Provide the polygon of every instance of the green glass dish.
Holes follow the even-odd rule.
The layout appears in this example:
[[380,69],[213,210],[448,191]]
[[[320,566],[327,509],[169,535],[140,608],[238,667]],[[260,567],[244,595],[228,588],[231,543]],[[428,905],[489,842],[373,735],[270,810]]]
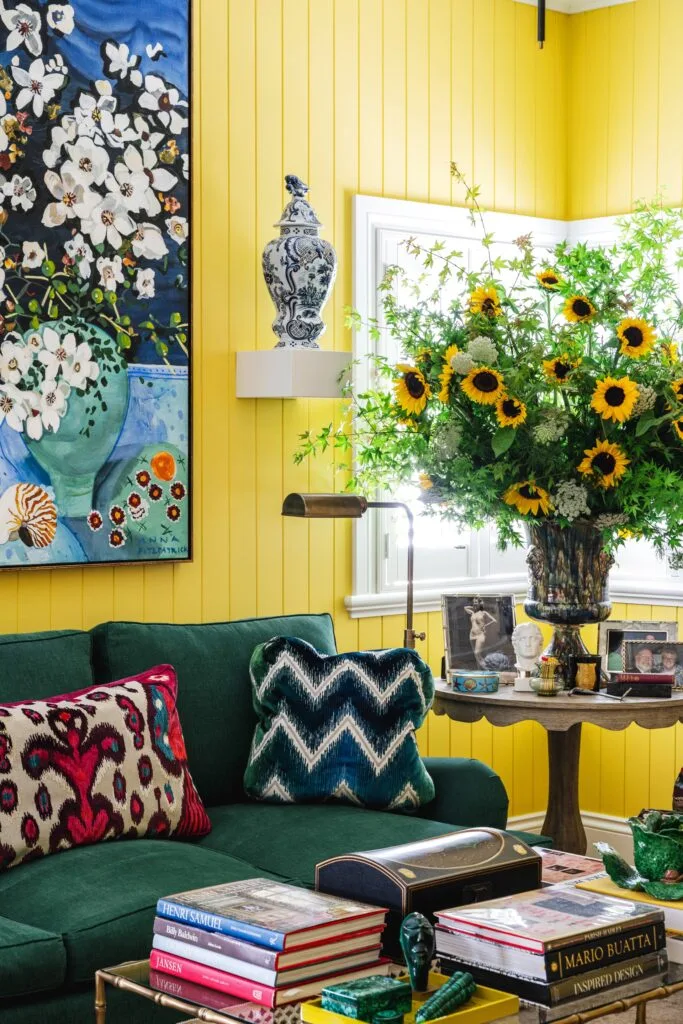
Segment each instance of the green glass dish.
[[372,976],[352,981],[329,986],[322,991],[322,1009],[334,1012],[369,1023],[381,1011],[390,1010],[402,1014],[410,1013],[412,1006],[412,987],[407,981],[383,976]]

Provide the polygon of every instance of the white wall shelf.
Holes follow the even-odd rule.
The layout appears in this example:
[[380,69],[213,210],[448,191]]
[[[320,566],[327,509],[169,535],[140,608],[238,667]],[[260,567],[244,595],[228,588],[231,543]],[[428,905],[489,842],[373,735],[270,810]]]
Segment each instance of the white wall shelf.
[[350,353],[311,349],[282,348],[269,350],[243,351],[237,353],[236,394],[237,398],[338,398],[342,396],[341,376],[353,358]]

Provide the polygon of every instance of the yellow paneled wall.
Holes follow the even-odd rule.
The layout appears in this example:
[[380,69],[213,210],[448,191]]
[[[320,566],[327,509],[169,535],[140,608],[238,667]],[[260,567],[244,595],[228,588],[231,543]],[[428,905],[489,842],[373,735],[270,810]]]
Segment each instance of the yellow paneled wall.
[[[627,213],[638,198],[650,198],[660,188],[668,201],[679,206],[683,200],[683,68],[678,41],[683,30],[683,4],[678,0],[637,0],[633,2],[568,18],[569,85],[568,150],[568,215],[572,219]],[[620,816],[636,813],[644,806],[670,806],[673,780],[683,760],[683,727],[648,732],[635,726],[619,734],[590,727],[584,728],[581,786],[581,808]],[[613,618],[679,619],[679,635],[683,636],[683,609],[618,604],[613,610]]]
[[[88,626],[109,618],[194,621],[332,609],[341,650],[397,643],[403,626],[399,617],[350,620],[342,602],[351,589],[351,531],[348,523],[282,521],[280,497],[291,490],[326,490],[335,486],[333,454],[297,468],[291,459],[298,434],[335,416],[334,402],[235,400],[235,351],[272,346],[272,309],[260,274],[260,254],[284,205],[283,175],[296,172],[312,185],[311,198],[340,257],[339,277],[327,314],[326,347],[351,349],[342,311],[351,301],[351,198],[357,192],[445,203],[458,200],[448,169],[453,158],[482,189],[483,204],[499,210],[562,218],[627,210],[633,195],[651,193],[659,181],[670,180],[672,200],[681,190],[680,62],[674,52],[683,16],[677,0],[646,0],[575,18],[549,12],[546,50],[536,49],[534,8],[508,0],[194,0],[194,428],[194,560],[193,564],[0,573],[0,629],[5,632]],[[587,730],[581,795],[586,809],[621,813],[664,800],[679,756],[672,736],[606,735]],[[420,736],[424,751],[479,756],[499,770],[512,796],[513,814],[539,810],[546,799],[545,733],[531,723],[505,730],[457,725],[432,717]],[[438,670],[443,645],[439,614],[419,616],[417,626],[429,635],[421,650]],[[618,614],[645,614],[651,610],[620,608]]]

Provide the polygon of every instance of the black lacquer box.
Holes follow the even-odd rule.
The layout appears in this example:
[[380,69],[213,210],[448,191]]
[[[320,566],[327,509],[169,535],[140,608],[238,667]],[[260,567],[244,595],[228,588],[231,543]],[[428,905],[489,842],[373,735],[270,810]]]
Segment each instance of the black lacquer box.
[[420,911],[434,923],[434,912],[450,907],[482,901],[538,888],[541,884],[541,857],[521,840],[495,828],[466,829],[415,843],[337,856],[316,865],[316,888],[320,891],[390,908],[383,946],[385,954],[400,959],[399,930],[403,917],[413,911]]

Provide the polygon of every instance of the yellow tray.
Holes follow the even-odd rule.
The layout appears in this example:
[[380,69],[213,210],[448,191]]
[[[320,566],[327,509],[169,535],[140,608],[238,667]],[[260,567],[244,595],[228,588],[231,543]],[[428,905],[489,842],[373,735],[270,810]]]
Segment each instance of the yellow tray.
[[[478,986],[470,1000],[456,1011],[425,1024],[485,1024],[516,1014],[520,1005],[518,997],[485,986]],[[323,1009],[321,999],[301,1003],[301,1020],[307,1024],[364,1024],[341,1014]],[[415,1014],[423,1002],[450,979],[446,976],[436,972],[429,972],[429,990],[425,993],[413,993],[413,1010],[404,1016],[404,1024],[415,1024]]]

